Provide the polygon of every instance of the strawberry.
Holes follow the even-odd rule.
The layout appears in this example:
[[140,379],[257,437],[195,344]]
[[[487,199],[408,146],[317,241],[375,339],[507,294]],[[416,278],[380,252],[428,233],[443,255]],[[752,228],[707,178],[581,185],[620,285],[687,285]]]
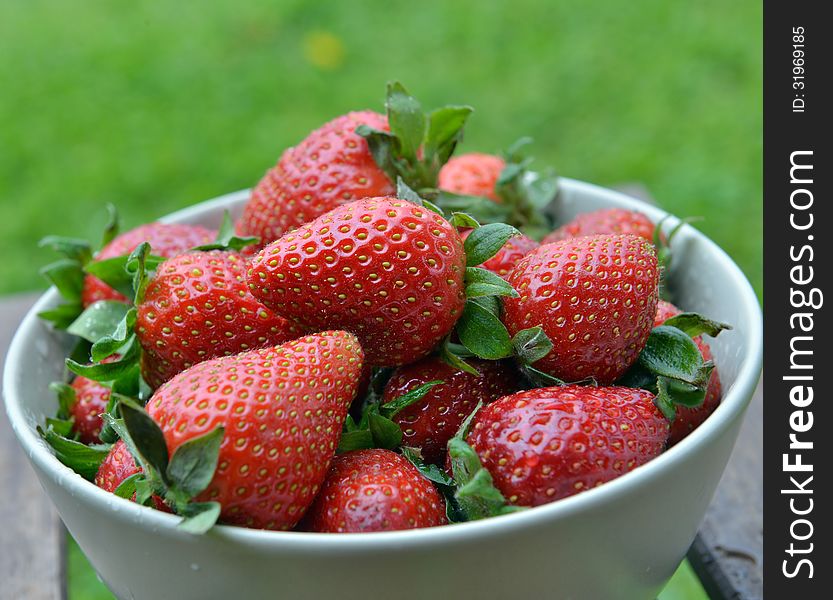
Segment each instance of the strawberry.
[[467,153],[450,159],[440,171],[439,176],[439,187],[443,190],[458,194],[484,197],[496,202],[501,202],[495,188],[501,173],[507,164],[502,157],[481,153]]
[[103,423],[100,415],[105,412],[110,398],[110,389],[100,383],[78,375],[71,385],[75,392],[75,401],[69,407],[69,415],[72,419],[72,431],[77,434],[80,441],[86,444],[96,444],[101,443],[99,436]]
[[462,422],[475,408],[479,402],[488,403],[518,390],[518,374],[506,361],[469,360],[469,364],[479,371],[479,376],[456,369],[437,357],[428,357],[417,362],[398,368],[392,375],[385,387],[381,404],[386,404],[424,384],[434,381],[444,382],[433,387],[421,399],[398,412],[392,418],[403,430],[403,445],[421,449],[422,458],[428,463],[439,463],[444,459],[447,441],[456,434]]
[[417,468],[401,455],[385,449],[368,449],[349,452],[335,457],[319,494],[305,519],[305,529],[316,532],[342,533],[402,530],[443,525],[447,523],[444,502],[433,484],[422,476]]
[[552,232],[544,238],[543,243],[550,243],[566,239],[603,234],[630,234],[639,236],[650,242],[654,242],[655,226],[643,213],[619,208],[608,208],[579,214],[573,220]]
[[445,107],[432,112],[430,118],[424,114],[418,102],[398,82],[387,85],[386,116],[370,111],[351,113],[337,118],[314,131],[296,147],[286,150],[275,167],[257,185],[238,225],[241,234],[260,236],[262,243],[267,243],[339,206],[361,198],[393,195],[400,177],[409,187],[418,190],[436,188],[439,170],[453,152],[471,107]]
[[[100,465],[94,481],[95,485],[108,492],[114,493],[125,480],[134,475],[142,472],[128,448],[123,440],[119,440],[111,447],[109,452]],[[171,512],[160,496],[153,495],[151,500],[154,507],[165,512]],[[135,492],[132,496],[135,502]]]
[[[149,242],[154,255],[168,258],[173,257],[199,245],[207,244],[215,238],[217,232],[197,225],[177,224],[168,224],[155,222],[132,229],[118,236],[100,250],[93,261],[99,261],[129,254],[142,242]],[[82,294],[82,304],[85,308],[97,301],[104,300],[129,301],[124,296],[94,276],[87,274],[84,279]]]
[[[711,373],[703,402],[700,406],[692,408],[681,406],[676,406],[676,417],[672,424],[669,445],[674,445],[684,438],[701,424],[720,405],[722,388],[718,372],[716,367]],[[666,320],[681,313],[680,309],[669,302],[660,300],[657,306],[657,312],[654,324],[655,327],[662,325]],[[710,348],[700,335],[693,339],[705,361],[714,361]]]
[[465,298],[463,283],[466,261],[462,242],[456,229],[436,213],[407,201],[385,197],[364,199],[339,207],[270,244],[253,259],[248,279],[252,295],[276,313],[312,330],[338,328],[356,333],[371,365],[396,366],[414,361],[428,354],[451,330],[462,311]]
[[148,284],[138,308],[135,331],[143,349],[142,372],[147,382],[154,388],[192,365],[207,359],[285,342],[301,334],[301,330],[259,303],[249,292],[244,280],[248,262],[237,253],[222,251],[184,253],[162,263]]
[[[147,415],[160,427],[170,459],[162,464],[168,471],[167,481],[175,481],[177,450],[215,431],[224,431],[216,456],[216,469],[195,494],[197,502],[218,503],[222,522],[267,529],[290,529],[298,522],[312,502],[324,479],[340,436],[342,424],[356,392],[357,380],[363,367],[363,353],[355,337],[343,331],[330,331],[297,339],[276,347],[264,348],[202,362],[179,374],[158,389],[147,403]],[[138,413],[122,404],[120,408],[130,435],[143,458],[149,462],[160,453],[151,450],[131,426]],[[166,495],[179,508],[184,482],[179,490],[168,487]]]
[[[539,247],[540,244],[534,240],[524,235],[520,235],[509,239],[499,251],[491,258],[483,263],[481,267],[490,271],[504,278],[504,280],[520,259]],[[470,229],[462,233],[463,240],[467,238],[471,231]]]
[[545,244],[522,259],[508,277],[508,281],[521,297],[504,299],[504,322],[511,335],[530,327],[540,326],[554,345],[550,352],[534,364],[536,368],[552,376],[568,381],[576,381],[592,377],[600,384],[609,384],[622,376],[638,357],[650,334],[658,300],[659,272],[655,250],[652,244],[634,235],[599,235]]
[[504,397],[478,411],[466,441],[475,451],[497,487],[511,504],[523,506],[538,506],[598,486],[630,471],[656,457],[665,449],[669,434],[669,423],[653,402],[654,395],[645,390],[619,387],[570,386],[539,388]]
[[349,113],[332,120],[310,134],[297,146],[285,151],[276,166],[270,169],[254,189],[238,225],[238,231],[246,235],[256,235],[265,243],[276,239],[285,233],[343,204],[364,197],[393,194],[394,186],[387,176],[375,163],[366,140],[354,132],[360,124],[384,131],[389,130],[385,116],[371,111]]

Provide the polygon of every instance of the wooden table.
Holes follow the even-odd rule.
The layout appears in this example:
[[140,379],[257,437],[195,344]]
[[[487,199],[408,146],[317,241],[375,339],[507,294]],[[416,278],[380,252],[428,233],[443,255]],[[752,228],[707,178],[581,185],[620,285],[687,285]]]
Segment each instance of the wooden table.
[[[762,434],[763,398],[760,383],[729,464],[698,536],[689,552],[689,560],[712,598],[749,600],[762,598]],[[0,598],[35,600],[51,600],[65,597],[64,529],[15,439],[3,409],[0,413],[0,547]],[[21,295],[0,300],[0,368],[5,357],[7,347],[16,326],[37,296]]]

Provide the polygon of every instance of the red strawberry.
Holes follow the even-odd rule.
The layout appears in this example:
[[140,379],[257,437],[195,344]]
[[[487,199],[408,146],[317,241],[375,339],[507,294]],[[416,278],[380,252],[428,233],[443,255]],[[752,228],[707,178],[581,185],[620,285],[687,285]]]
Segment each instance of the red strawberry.
[[440,171],[439,176],[439,189],[459,194],[486,197],[496,202],[500,202],[495,189],[496,182],[507,163],[501,157],[480,153],[468,153],[450,159]]
[[339,533],[402,530],[443,525],[447,523],[444,502],[432,483],[423,477],[415,466],[399,454],[383,449],[369,449],[349,452],[335,457],[320,492],[305,521],[306,529],[317,532]]
[[147,404],[148,415],[162,428],[170,455],[184,442],[223,426],[225,433],[220,447],[218,465],[212,481],[195,500],[220,502],[222,508],[221,520],[228,523],[267,529],[290,529],[300,520],[321,486],[334,453],[349,406],[355,395],[357,383],[363,364],[363,353],[355,337],[343,331],[331,331],[297,339],[282,345],[214,359],[200,363],[178,375],[158,389]]
[[356,128],[363,124],[379,130],[388,130],[387,120],[383,115],[370,111],[350,113],[336,118],[308,135],[298,146],[286,150],[275,167],[268,171],[255,188],[237,227],[240,234],[260,237],[262,243],[271,242],[287,232],[343,204],[360,198],[393,194],[395,188],[387,176],[375,163],[365,139],[354,132]]
[[636,468],[659,455],[665,449],[670,425],[653,403],[653,394],[645,390],[619,387],[572,386],[539,388],[505,397],[483,408],[477,415],[467,440],[493,478],[495,485],[512,505],[537,506],[598,486]]
[[543,243],[550,243],[566,239],[602,234],[630,234],[639,236],[650,242],[654,241],[655,225],[644,214],[634,211],[618,208],[608,208],[580,214],[570,222],[554,231],[544,238]]
[[447,442],[457,431],[464,420],[475,408],[479,401],[488,403],[519,389],[517,372],[507,363],[503,362],[472,359],[468,363],[480,372],[479,376],[460,371],[436,357],[428,357],[418,362],[398,368],[392,375],[385,388],[381,404],[387,403],[418,387],[431,381],[439,380],[445,383],[435,386],[420,400],[397,413],[393,419],[403,430],[403,445],[420,448],[425,462],[438,463],[444,460]]
[[[116,237],[96,255],[95,260],[102,260],[129,254],[143,242],[149,242],[154,255],[168,258],[173,257],[197,246],[209,243],[215,239],[217,232],[197,225],[169,224],[155,222],[135,228]],[[125,297],[100,280],[90,275],[85,275],[82,295],[82,303],[85,308],[98,300],[128,301]]]
[[[125,479],[142,471],[136,463],[123,440],[118,440],[111,448],[104,460],[101,464],[95,477],[95,484],[100,488],[113,494]],[[152,501],[155,508],[167,512],[171,511],[161,498],[154,495]]]
[[[538,242],[524,235],[520,235],[509,239],[505,244],[495,255],[480,266],[504,278],[508,275],[515,266],[519,260],[540,246]],[[466,230],[462,235],[464,241],[472,230]]]
[[137,312],[136,333],[143,348],[142,369],[145,379],[154,388],[192,365],[207,359],[282,343],[303,333],[294,324],[276,315],[257,301],[249,292],[244,280],[248,262],[236,253],[221,251],[184,253],[161,264],[148,285]]
[[[670,445],[676,444],[705,421],[708,416],[712,414],[720,403],[722,388],[718,372],[715,367],[710,376],[703,404],[695,408],[690,408],[680,405],[676,406],[676,416],[671,427]],[[657,307],[657,312],[654,324],[655,327],[660,325],[670,318],[682,312],[670,302],[660,300]],[[713,357],[709,345],[699,336],[693,339],[699,349],[704,361],[712,361]]]
[[253,261],[247,278],[253,295],[277,313],[311,329],[339,328],[356,333],[371,365],[395,366],[412,362],[428,354],[453,327],[462,310],[465,299],[463,281],[466,261],[461,240],[455,228],[436,213],[406,201],[389,198],[368,198],[339,207],[270,244]]
[[519,292],[520,298],[504,298],[504,322],[512,335],[523,329],[540,325],[555,345],[549,354],[535,363],[536,368],[566,381],[576,381],[591,377],[601,384],[610,384],[624,374],[637,358],[645,344],[652,328],[658,297],[659,272],[655,250],[652,244],[634,235],[599,235],[545,244],[522,259],[506,279]]
[[82,376],[77,376],[70,386],[75,390],[76,401],[68,408],[73,421],[72,431],[78,434],[78,440],[85,444],[96,444],[101,443],[99,436],[103,423],[100,415],[105,412],[110,396],[110,389],[99,383]]

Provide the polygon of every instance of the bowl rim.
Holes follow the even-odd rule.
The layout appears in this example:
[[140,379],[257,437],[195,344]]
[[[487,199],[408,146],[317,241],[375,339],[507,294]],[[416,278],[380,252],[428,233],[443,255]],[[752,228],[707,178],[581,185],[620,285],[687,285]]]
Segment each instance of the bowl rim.
[[[528,510],[497,517],[447,526],[399,531],[331,535],[309,532],[260,530],[220,524],[211,529],[210,535],[240,544],[259,548],[280,547],[284,549],[378,550],[407,544],[413,547],[465,539],[469,541],[568,517],[612,501],[617,497],[655,480],[676,467],[692,452],[716,441],[743,411],[750,401],[761,374],[763,343],[763,332],[761,310],[757,297],[746,277],[725,251],[709,238],[686,223],[682,225],[681,234],[694,237],[711,249],[737,286],[740,314],[748,316],[747,345],[750,350],[743,359],[734,382],[713,414],[686,438],[654,459],[626,474],[591,490]],[[3,376],[3,397],[12,428],[31,461],[44,473],[82,502],[88,503],[94,508],[169,535],[190,535],[175,528],[180,518],[115,496],[97,487],[61,463],[28,423],[21,404],[22,395],[14,372],[25,359],[23,348],[26,338],[36,334],[40,323],[37,314],[56,299],[58,293],[51,287],[38,300],[22,320],[9,346]],[[614,205],[642,212],[655,222],[666,217],[669,228],[682,222],[666,211],[620,192],[582,181],[561,177],[560,184],[565,191],[591,194]],[[164,222],[188,221],[223,206],[242,201],[249,196],[249,190],[241,190],[193,205],[160,218]],[[112,512],[114,501],[120,510]]]

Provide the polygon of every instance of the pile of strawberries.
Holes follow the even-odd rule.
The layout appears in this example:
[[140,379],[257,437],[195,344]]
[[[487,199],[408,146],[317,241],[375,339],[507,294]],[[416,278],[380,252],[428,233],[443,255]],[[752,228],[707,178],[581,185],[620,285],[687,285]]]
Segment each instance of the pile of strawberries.
[[81,239],[50,237],[43,241],[64,256],[43,270],[64,301],[40,316],[78,339],[67,365],[72,379],[54,383],[60,410],[40,431],[60,460],[108,492],[182,516],[181,527],[198,534],[218,522],[256,528],[324,532],[362,532],[427,527],[503,514],[547,503],[601,485],[653,459],[702,423],[720,402],[720,382],[703,335],[714,336],[727,327],[658,299],[670,238],[642,214],[620,209],[588,212],[555,230],[546,210],[558,191],[554,173],[532,171],[522,141],[502,155],[468,154],[452,158],[471,108],[451,105],[426,113],[400,84],[389,85],[385,113],[355,112],[333,119],[288,150],[257,185],[236,224],[227,216],[219,232],[193,225],[147,224],[118,236],[115,217],[97,254]]

